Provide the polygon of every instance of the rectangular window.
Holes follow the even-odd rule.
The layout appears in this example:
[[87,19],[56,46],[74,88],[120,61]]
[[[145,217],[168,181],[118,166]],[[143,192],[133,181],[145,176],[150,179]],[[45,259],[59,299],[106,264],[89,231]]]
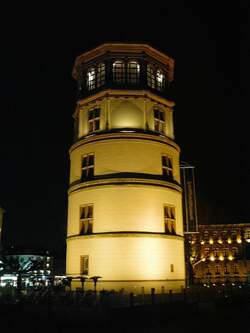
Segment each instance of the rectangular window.
[[82,180],[89,180],[93,178],[94,176],[94,154],[87,154],[89,155],[84,155],[82,159]]
[[80,228],[79,233],[83,235],[84,234],[92,234],[93,230],[93,205],[90,205],[86,206],[80,207]]
[[162,172],[163,176],[166,176],[172,179],[173,179],[173,166],[172,159],[165,155],[162,155]]
[[114,83],[119,83],[117,84],[125,83],[125,63],[122,61],[115,61],[113,64],[113,79]]
[[168,234],[176,234],[176,227],[175,212],[175,208],[174,206],[164,205],[164,221],[165,233]]
[[174,272],[174,264],[170,264],[170,272]]
[[154,127],[155,131],[157,131],[163,133],[164,133],[165,127],[165,112],[161,110],[154,110]]
[[95,68],[93,67],[91,68],[87,71],[87,88],[88,90],[92,90],[95,89],[96,81],[96,77]]
[[149,65],[147,65],[147,83],[149,87],[154,88],[155,88],[155,76],[153,68]]
[[127,80],[128,84],[134,85],[132,84],[138,84],[139,82],[140,70],[140,66],[138,62],[134,61],[129,61],[127,65]]
[[100,129],[100,109],[98,108],[94,108],[96,109],[89,110],[88,113],[88,123],[89,133],[96,131]]
[[100,87],[105,84],[105,65],[104,63],[100,63],[97,67],[97,87]]
[[89,256],[81,256],[80,259],[80,275],[88,275],[89,273]]

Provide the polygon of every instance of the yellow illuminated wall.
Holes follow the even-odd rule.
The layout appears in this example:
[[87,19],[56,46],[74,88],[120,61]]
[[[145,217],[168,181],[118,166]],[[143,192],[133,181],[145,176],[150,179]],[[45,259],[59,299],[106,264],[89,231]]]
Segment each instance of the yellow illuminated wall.
[[[108,89],[89,96],[78,101],[74,117],[77,121],[77,139],[70,149],[70,170],[68,210],[66,274],[70,276],[81,276],[81,256],[89,256],[88,276],[102,276],[98,284],[98,289],[133,290],[144,286],[146,292],[150,292],[150,288],[156,288],[158,293],[162,287],[176,291],[185,286],[182,204],[182,190],[180,186],[179,156],[181,151],[174,141],[173,110],[174,103],[144,90],[133,91]],[[93,206],[93,229],[91,234],[80,235],[80,216],[81,206]],[[94,178],[86,181],[81,180],[83,156],[94,154]],[[175,234],[167,234],[164,225],[164,209],[165,205],[174,207],[175,215]],[[88,111],[96,108],[100,109],[100,127],[98,131],[89,133]],[[154,110],[159,110],[164,113],[165,124],[162,133],[155,132]],[[164,178],[162,168],[162,156],[166,156],[171,160],[173,177]],[[92,288],[91,283],[86,283],[87,288]]]

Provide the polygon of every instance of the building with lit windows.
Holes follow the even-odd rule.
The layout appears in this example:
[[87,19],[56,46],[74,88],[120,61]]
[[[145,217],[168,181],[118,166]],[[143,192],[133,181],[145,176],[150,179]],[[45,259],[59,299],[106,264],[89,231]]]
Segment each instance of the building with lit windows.
[[185,286],[185,273],[182,204],[182,190],[180,185],[179,148],[174,139],[173,113],[174,103],[170,96],[174,72],[174,61],[167,55],[147,45],[141,44],[104,44],[81,55],[76,59],[72,74],[78,85],[78,98],[74,116],[74,142],[70,149],[70,178],[68,194],[68,210],[66,275],[73,278],[72,288],[78,287],[77,277],[87,277],[86,288],[93,288],[93,282],[87,278],[100,277],[96,289],[107,289],[150,292],[152,287],[158,292],[163,288],[177,291]]
[[0,286],[4,286],[8,285],[16,287],[17,285],[17,276],[20,275],[21,279],[21,284],[22,288],[40,286],[47,286],[51,284],[52,279],[54,273],[53,269],[54,259],[48,251],[37,251],[25,249],[12,249],[4,250],[1,256],[0,275]]
[[227,224],[205,225],[199,225],[199,232],[186,235],[188,241],[189,253],[188,251],[189,258],[193,267],[194,281],[195,284],[208,284],[249,283],[250,273],[250,223],[242,223],[240,224]]

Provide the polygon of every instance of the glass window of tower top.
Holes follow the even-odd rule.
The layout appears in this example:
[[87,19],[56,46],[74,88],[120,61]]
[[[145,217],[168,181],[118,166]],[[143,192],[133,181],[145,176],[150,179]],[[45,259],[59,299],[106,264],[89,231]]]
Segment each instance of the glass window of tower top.
[[133,44],[103,44],[95,49],[78,57],[74,68],[73,75],[77,80],[79,93],[84,97],[104,87],[136,89],[148,89],[157,94],[166,96],[169,92],[173,78],[174,60],[157,50],[147,45]]

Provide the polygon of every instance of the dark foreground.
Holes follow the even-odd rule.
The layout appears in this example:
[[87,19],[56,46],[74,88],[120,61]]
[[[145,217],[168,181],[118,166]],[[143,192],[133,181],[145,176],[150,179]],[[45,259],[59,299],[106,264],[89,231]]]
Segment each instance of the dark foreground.
[[88,307],[77,304],[27,304],[20,302],[16,304],[0,304],[0,332],[59,332],[126,332],[165,332],[169,333],[176,332],[250,332],[249,315],[250,317],[250,299],[241,294],[241,296],[222,298],[214,300],[199,301],[181,300],[169,303],[140,305],[136,305],[121,308],[105,306],[99,303]]

